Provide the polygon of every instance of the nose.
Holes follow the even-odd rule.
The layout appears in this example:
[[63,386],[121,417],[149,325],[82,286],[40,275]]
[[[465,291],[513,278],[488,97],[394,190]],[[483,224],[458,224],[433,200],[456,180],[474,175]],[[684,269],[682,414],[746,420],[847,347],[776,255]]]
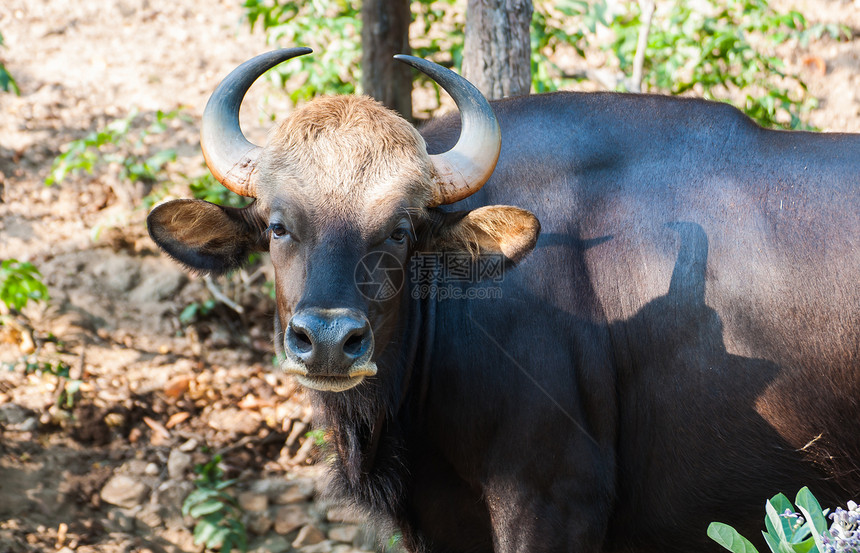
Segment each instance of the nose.
[[308,308],[295,313],[289,322],[285,338],[285,348],[287,352],[302,361],[310,373],[320,375],[339,376],[348,370],[351,365],[370,350],[372,343],[372,335],[367,318],[361,313],[348,309],[322,309]]

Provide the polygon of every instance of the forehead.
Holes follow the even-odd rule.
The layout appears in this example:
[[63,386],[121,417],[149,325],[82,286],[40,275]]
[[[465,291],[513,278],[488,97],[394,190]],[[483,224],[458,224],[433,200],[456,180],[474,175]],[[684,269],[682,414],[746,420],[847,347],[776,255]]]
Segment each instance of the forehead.
[[430,199],[429,158],[422,138],[408,122],[370,98],[357,96],[340,96],[318,99],[296,111],[274,130],[259,161],[258,194],[262,207],[276,207],[287,204],[300,207],[315,223],[324,224],[328,221],[348,220],[370,230],[390,219],[399,210],[424,206]]

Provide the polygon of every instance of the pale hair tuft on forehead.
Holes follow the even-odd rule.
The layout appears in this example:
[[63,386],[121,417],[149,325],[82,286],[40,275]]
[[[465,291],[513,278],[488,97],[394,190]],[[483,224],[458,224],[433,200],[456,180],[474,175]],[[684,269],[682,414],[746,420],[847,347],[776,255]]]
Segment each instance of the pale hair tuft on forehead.
[[427,202],[431,196],[431,165],[423,138],[410,123],[378,102],[366,96],[337,96],[318,98],[295,111],[273,130],[260,160],[260,199],[285,186],[299,187],[304,198],[328,203],[333,210],[346,210],[349,206],[338,202],[362,205],[377,202],[384,197],[407,196],[418,202]]

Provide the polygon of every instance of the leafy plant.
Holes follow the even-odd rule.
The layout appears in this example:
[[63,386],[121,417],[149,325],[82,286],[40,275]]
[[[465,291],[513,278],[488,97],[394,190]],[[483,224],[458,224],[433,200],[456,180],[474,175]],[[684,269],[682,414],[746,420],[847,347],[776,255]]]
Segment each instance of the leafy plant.
[[117,119],[108,124],[101,130],[91,133],[84,138],[70,142],[64,152],[55,158],[45,184],[49,186],[60,183],[68,176],[79,172],[94,173],[97,168],[115,164],[119,167],[119,176],[121,180],[154,183],[166,164],[176,160],[176,152],[173,148],[159,150],[152,154],[146,144],[148,136],[166,132],[168,121],[182,116],[181,108],[166,112],[159,110],[155,112],[154,120],[147,125],[138,110],[134,109],[126,117]]
[[[0,90],[8,92],[12,92],[20,96],[20,90],[15,80],[6,68],[4,64],[0,61]],[[4,40],[1,32],[0,35],[0,46],[4,46]]]
[[217,305],[215,299],[209,299],[202,302],[193,302],[187,305],[179,315],[179,319],[181,323],[186,325],[193,322],[199,318],[204,317],[210,313],[215,307]]
[[[798,492],[795,502],[801,513],[796,513],[794,507],[784,494],[778,494],[766,502],[766,515],[765,522],[766,530],[762,532],[764,539],[772,553],[860,553],[860,507],[851,500],[848,504],[849,510],[838,509],[828,517],[834,522],[828,529],[827,519],[828,510],[822,510],[819,503],[808,488],[804,487]],[[745,538],[730,526],[719,522],[712,522],[708,528],[708,536],[724,548],[735,553],[758,553],[757,549]]]
[[7,259],[0,262],[0,299],[7,307],[19,311],[31,300],[44,301],[48,299],[48,290],[41,280],[41,275],[34,265],[28,262],[20,262],[15,259]]
[[247,551],[247,531],[240,519],[241,512],[236,499],[225,490],[236,482],[236,479],[224,480],[223,470],[220,466],[221,456],[216,454],[209,462],[195,466],[194,470],[199,476],[194,482],[196,489],[189,494],[183,503],[182,510],[183,515],[189,515],[197,520],[193,533],[195,545],[203,545],[208,549],[219,549],[223,553],[228,553],[234,548]]
[[250,201],[250,199],[236,194],[220,184],[209,172],[200,176],[188,179],[188,184],[193,197],[217,204],[234,207],[245,207]]
[[[793,37],[805,45],[812,36],[820,36],[826,32],[837,39],[845,35],[844,28],[834,25],[817,25],[810,28],[803,14],[796,11],[780,13],[771,8],[766,0],[704,0],[696,5],[680,0],[660,4],[667,9],[656,12],[651,24],[643,70],[643,89],[677,95],[692,91],[707,99],[727,101],[732,92],[743,91],[743,105],[737,106],[762,125],[771,127],[804,128],[801,116],[817,105],[815,98],[808,94],[807,85],[800,76],[786,73],[781,59],[773,53],[773,47]],[[642,24],[639,2],[619,3],[615,12],[608,9],[606,0],[590,5],[587,15],[612,31],[614,39],[598,46],[615,58],[614,64],[628,77],[632,72],[636,47]],[[625,79],[619,79],[617,88],[624,89]]]
[[316,55],[298,57],[276,68],[273,72],[282,88],[291,76],[299,74],[306,80],[291,90],[290,98],[293,103],[308,99],[323,93],[350,94],[355,92],[355,83],[360,82],[360,4],[346,0],[330,0],[294,1],[275,0],[271,3],[264,0],[244,0],[245,16],[252,29],[258,22],[266,33],[268,43],[308,46],[314,49]]
[[313,440],[314,444],[319,447],[325,446],[327,443],[326,432],[327,432],[325,428],[318,428],[305,433],[306,438]]

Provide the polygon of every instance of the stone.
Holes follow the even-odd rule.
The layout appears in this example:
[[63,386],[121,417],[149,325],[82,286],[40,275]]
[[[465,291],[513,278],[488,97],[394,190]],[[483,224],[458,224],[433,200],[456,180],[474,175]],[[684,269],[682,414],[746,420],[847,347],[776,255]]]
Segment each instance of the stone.
[[312,524],[305,525],[307,526],[302,527],[292,544],[293,547],[297,548],[301,548],[305,546],[319,544],[325,540],[325,535],[321,530]]
[[264,494],[251,491],[240,492],[237,498],[240,507],[243,511],[254,512],[265,511],[268,507],[268,497]]
[[172,528],[183,528],[185,525],[184,517],[181,512],[182,505],[187,496],[193,491],[194,487],[193,483],[185,481],[168,480],[157,487],[153,495],[153,502],[159,506],[158,512],[164,521],[165,525]]
[[282,536],[275,535],[267,537],[261,541],[252,543],[249,549],[249,553],[289,553],[293,551],[289,541]]
[[312,480],[308,479],[295,479],[297,480],[287,482],[286,487],[272,499],[275,504],[283,505],[307,501],[313,496],[314,484]]
[[149,488],[142,482],[131,476],[122,474],[118,474],[109,479],[100,492],[100,496],[103,501],[110,504],[125,508],[131,508],[141,504],[149,492]]
[[192,456],[188,453],[184,452],[179,449],[172,449],[168,457],[167,464],[168,476],[172,479],[180,479],[184,478],[186,471],[192,466]]
[[4,405],[0,405],[0,424],[17,425],[23,423],[35,414],[32,410],[23,407],[14,403],[9,403]]
[[194,451],[198,447],[199,443],[195,438],[191,438],[179,446],[179,451],[187,453]]
[[310,523],[311,521],[303,506],[297,505],[286,505],[278,508],[275,512],[274,529],[276,533],[283,535],[288,534]]
[[327,520],[333,522],[354,523],[358,523],[362,522],[362,518],[356,510],[346,506],[336,505],[327,509],[326,516]]
[[137,528],[144,531],[159,527],[164,523],[159,513],[159,506],[148,502],[136,515],[136,518],[138,522]]
[[133,532],[135,528],[135,519],[122,509],[118,509],[114,508],[109,510],[107,514],[108,526],[111,530],[120,532],[129,533]]
[[214,411],[210,414],[208,422],[211,427],[217,431],[248,435],[255,434],[259,428],[262,421],[259,414],[251,411],[232,408]]
[[334,549],[334,545],[333,542],[328,541],[324,541],[317,544],[309,545],[298,548],[299,553],[332,553]]
[[358,533],[358,526],[354,525],[348,525],[344,524],[342,525],[335,525],[329,530],[328,537],[335,541],[345,543],[353,543]]
[[274,522],[266,510],[261,512],[250,512],[245,514],[247,529],[252,533],[258,535],[264,535],[272,529]]

